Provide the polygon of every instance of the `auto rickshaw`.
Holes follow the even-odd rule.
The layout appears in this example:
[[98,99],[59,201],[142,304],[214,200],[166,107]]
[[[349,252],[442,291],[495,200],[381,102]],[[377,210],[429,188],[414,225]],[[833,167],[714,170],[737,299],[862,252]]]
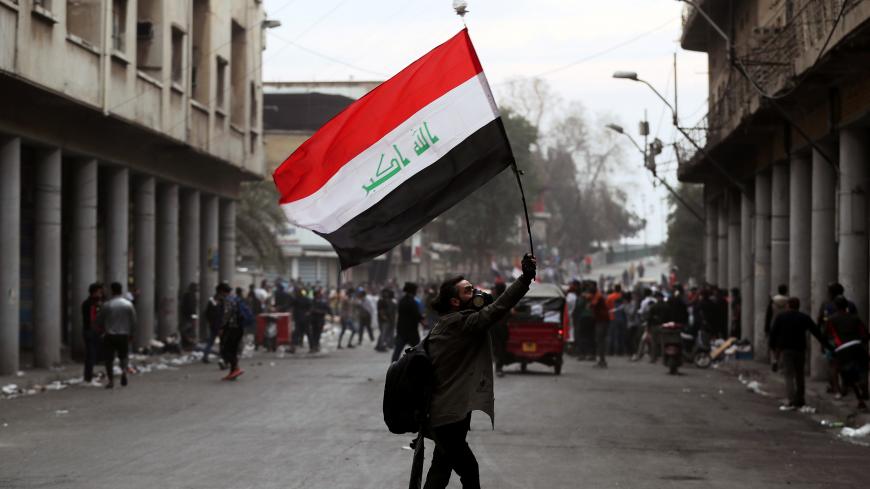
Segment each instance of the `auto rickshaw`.
[[565,294],[557,284],[532,283],[529,291],[514,308],[508,319],[508,335],[505,364],[520,363],[521,371],[526,372],[528,363],[537,362],[553,367],[556,375],[561,375],[566,334],[570,325]]

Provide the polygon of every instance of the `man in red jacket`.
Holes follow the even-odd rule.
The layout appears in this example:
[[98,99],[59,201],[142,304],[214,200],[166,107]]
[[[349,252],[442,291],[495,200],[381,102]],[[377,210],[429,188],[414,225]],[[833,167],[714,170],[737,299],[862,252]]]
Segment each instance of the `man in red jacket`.
[[598,368],[607,368],[607,363],[605,358],[607,346],[607,337],[608,329],[611,318],[611,314],[608,308],[607,300],[594,283],[590,283],[592,296],[588,306],[592,311],[595,322],[595,342],[598,361],[595,366]]

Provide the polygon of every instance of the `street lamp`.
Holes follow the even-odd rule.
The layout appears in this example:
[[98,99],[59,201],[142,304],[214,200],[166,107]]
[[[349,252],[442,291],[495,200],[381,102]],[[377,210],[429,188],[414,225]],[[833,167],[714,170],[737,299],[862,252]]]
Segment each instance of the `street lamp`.
[[636,81],[638,80],[638,76],[636,72],[622,71],[618,71],[613,74],[613,78],[622,79],[627,79]]
[[639,78],[636,72],[624,71],[618,71],[613,73],[613,78],[618,79],[624,79],[639,82],[644,84],[653,91],[658,98],[669,108],[672,114],[672,121],[674,126],[692,145],[697,151],[713,164],[713,166],[735,186],[741,193],[746,194],[746,190],[743,184],[741,183],[721,166],[716,160],[711,157],[707,151],[703,148],[679,125],[677,112],[668,100],[651,84],[645,80]]
[[[622,127],[616,124],[608,123],[605,127],[619,134],[625,135],[633,144],[643,156],[644,160],[644,166],[651,171],[653,177],[663,185],[674,197],[681,204],[695,216],[700,222],[704,223],[705,219],[701,215],[696,209],[682,198],[664,179],[657,175],[653,160],[654,156],[648,155],[646,148],[642,148],[629,133],[626,133]],[[661,152],[662,143],[657,139],[650,145],[654,155]]]

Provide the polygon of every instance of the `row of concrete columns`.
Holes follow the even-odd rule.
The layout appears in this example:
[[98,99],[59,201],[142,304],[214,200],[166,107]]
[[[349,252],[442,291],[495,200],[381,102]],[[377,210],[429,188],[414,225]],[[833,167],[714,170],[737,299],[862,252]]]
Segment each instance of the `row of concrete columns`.
[[[818,150],[792,156],[790,161],[776,164],[755,176],[750,192],[742,194],[731,191],[720,192],[716,197],[707,189],[706,204],[705,253],[707,281],[727,288],[740,287],[742,302],[741,321],[743,337],[753,339],[757,359],[767,360],[767,347],[764,326],[767,303],[779,284],[788,284],[789,295],[801,299],[801,310],[814,317],[827,295],[827,284],[838,280],[845,288],[847,297],[855,303],[862,318],[868,319],[868,266],[870,254],[867,231],[867,167],[870,162],[870,144],[866,133],[858,128],[840,131],[839,146],[824,145]],[[818,344],[814,343],[810,360],[811,370],[819,376],[824,375],[825,361]],[[825,156],[839,162],[839,174]]]
[[[130,193],[132,187],[133,217],[133,262],[139,324],[134,336],[134,347],[146,347],[155,336],[163,338],[179,330],[178,302],[182,284],[199,283],[203,304],[219,280],[232,282],[235,265],[235,202],[168,183],[158,183],[153,176],[141,175],[132,176],[127,168],[110,168],[105,179],[104,248],[104,281],[128,284]],[[71,189],[62,189],[62,151],[55,148],[35,150],[34,167],[33,323],[34,337],[34,359],[37,367],[46,367],[60,362],[64,316],[62,310],[63,284],[68,283],[74,288],[70,293],[71,346],[75,352],[82,349],[82,321],[78,306],[86,297],[88,285],[98,280],[98,162],[93,159],[77,159],[70,170]],[[19,367],[21,184],[21,140],[14,137],[0,137],[0,227],[4,233],[0,249],[0,375],[15,372]],[[68,191],[70,204],[69,283],[63,274],[61,233],[63,193]],[[219,253],[218,270],[214,270],[215,253]]]

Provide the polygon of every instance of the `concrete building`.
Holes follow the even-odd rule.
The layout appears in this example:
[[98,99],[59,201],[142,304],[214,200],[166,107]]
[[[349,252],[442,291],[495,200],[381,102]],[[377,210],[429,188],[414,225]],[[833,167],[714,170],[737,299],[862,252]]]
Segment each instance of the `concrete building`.
[[[695,8],[686,8],[681,43],[684,49],[709,53],[709,112],[697,126],[704,131],[707,156],[697,153],[679,166],[680,180],[703,184],[707,219],[705,252],[707,280],[722,286],[739,287],[743,290],[742,335],[754,341],[756,357],[765,358],[767,354],[764,320],[768,300],[779,284],[787,284],[791,295],[800,298],[802,310],[815,317],[826,295],[827,283],[838,281],[845,286],[847,297],[855,302],[862,318],[868,320],[868,286],[867,181],[870,162],[870,68],[866,54],[870,45],[870,3],[849,0],[737,0],[729,2],[697,0],[697,4],[730,38],[728,43]],[[825,376],[825,362],[815,344],[810,367],[815,376]],[[717,170],[709,158],[718,162],[725,171]],[[728,244],[729,252],[722,248],[723,238]],[[719,247],[710,241],[719,238]]]
[[0,375],[18,370],[22,352],[32,353],[34,366],[48,367],[61,361],[63,351],[82,351],[80,306],[92,281],[119,282],[135,292],[139,321],[134,346],[145,347],[153,337],[164,337],[178,330],[178,297],[188,283],[198,283],[202,291],[211,291],[219,280],[232,281],[235,264],[235,205],[241,181],[263,177],[261,74],[263,10],[260,0],[217,1],[209,0],[0,0],[0,227],[3,231],[0,251]]

